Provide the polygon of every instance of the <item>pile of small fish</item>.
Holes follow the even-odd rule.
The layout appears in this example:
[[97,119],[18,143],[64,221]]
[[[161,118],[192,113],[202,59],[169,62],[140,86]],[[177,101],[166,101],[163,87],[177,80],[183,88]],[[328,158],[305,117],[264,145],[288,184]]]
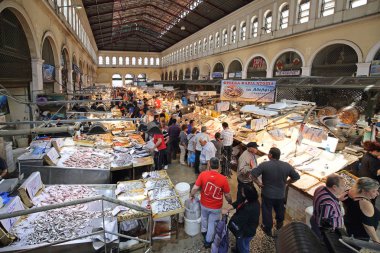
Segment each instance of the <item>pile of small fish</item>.
[[149,191],[148,190],[148,195],[150,200],[157,200],[166,198],[171,197],[176,195],[174,189],[170,188],[156,188]]
[[162,171],[162,170],[160,171],[156,171],[144,172],[142,175],[142,176],[144,179],[147,178],[151,178],[156,179],[163,178],[167,175],[166,171]]
[[46,187],[44,191],[39,195],[33,199],[34,205],[39,206],[44,206],[53,204],[66,202],[78,199],[92,197],[97,195],[96,191],[92,188],[86,186],[76,185],[52,185],[47,187]]
[[160,180],[147,180],[145,184],[145,187],[149,190],[156,188],[169,187],[170,185],[170,181],[167,179],[164,179]]
[[119,154],[115,155],[115,159],[113,161],[113,165],[117,167],[127,166],[128,165],[132,164],[133,157],[132,156],[132,155],[124,153],[117,153]]
[[353,188],[351,187],[355,184],[356,180],[348,175],[344,173],[339,173],[339,175],[343,177],[344,182],[346,190],[347,189]]
[[119,182],[117,185],[117,191],[120,192],[128,192],[136,190],[140,190],[144,188],[144,184],[140,181],[125,181],[123,182]]
[[88,227],[91,220],[97,218],[101,217],[102,213],[98,211],[86,211],[74,210],[70,208],[61,208],[38,214],[35,218],[28,217],[29,222],[25,221],[17,225],[13,228],[13,232],[19,239],[22,242],[26,245],[33,245],[43,243],[49,243],[62,240],[74,238],[86,234],[85,228]]
[[92,152],[88,149],[79,149],[72,153],[64,162],[63,160],[63,165],[67,167],[82,168],[89,168],[108,169],[110,166],[110,159],[109,155],[101,154],[96,152]]
[[157,214],[167,212],[168,212],[183,208],[182,207],[180,201],[178,198],[170,198],[172,199],[168,199],[155,201],[151,204],[152,212],[153,214]]

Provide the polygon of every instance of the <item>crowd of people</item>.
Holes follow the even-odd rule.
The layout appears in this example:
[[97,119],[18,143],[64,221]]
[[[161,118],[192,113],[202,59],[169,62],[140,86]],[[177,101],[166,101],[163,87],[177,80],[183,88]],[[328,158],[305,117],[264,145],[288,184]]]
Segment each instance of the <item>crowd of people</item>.
[[[222,213],[237,210],[231,219],[238,229],[234,234],[236,238],[236,252],[243,253],[250,252],[249,245],[259,225],[267,236],[273,236],[273,226],[278,230],[283,226],[285,217],[286,185],[296,181],[301,177],[293,166],[280,160],[281,151],[275,147],[271,148],[267,155],[269,160],[258,164],[259,146],[256,142],[251,142],[246,145],[246,150],[238,157],[237,172],[237,191],[236,202],[232,201],[230,184],[232,147],[234,134],[226,122],[222,123],[223,131],[215,133],[212,141],[205,126],[197,127],[194,120],[183,120],[179,104],[171,114],[162,108],[162,102],[157,95],[150,104],[144,98],[141,102],[133,100],[128,112],[133,116],[142,118],[141,122],[144,127],[144,138],[152,143],[151,149],[154,154],[155,170],[167,169],[169,164],[179,156],[179,163],[193,168],[198,177],[190,194],[191,199],[200,191],[201,199],[201,231],[204,237],[204,247],[210,248],[215,234],[215,225]],[[380,144],[375,142],[367,142],[362,145],[367,151],[362,160],[358,172],[359,178],[351,189],[345,189],[345,185],[342,177],[336,174],[328,175],[325,185],[316,189],[313,202],[313,214],[310,221],[313,232],[323,241],[323,231],[329,231],[345,227],[348,234],[364,240],[371,240],[380,244],[376,231],[380,215],[373,202],[379,194],[380,162]],[[272,215],[273,210],[275,214],[275,226]],[[225,198],[229,206],[223,205]],[[345,212],[341,208],[342,202]],[[161,113],[155,114],[158,109]]]

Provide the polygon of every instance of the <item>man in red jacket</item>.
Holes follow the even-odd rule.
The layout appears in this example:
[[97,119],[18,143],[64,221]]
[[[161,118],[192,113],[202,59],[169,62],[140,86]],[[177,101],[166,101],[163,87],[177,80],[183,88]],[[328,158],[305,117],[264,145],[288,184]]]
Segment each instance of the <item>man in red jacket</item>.
[[225,176],[221,175],[218,171],[220,167],[219,164],[219,159],[213,156],[210,160],[210,170],[205,171],[201,173],[198,177],[192,190],[190,194],[190,198],[193,199],[196,192],[201,188],[201,231],[205,239],[204,246],[207,248],[211,247],[212,241],[214,237],[216,221],[220,219],[221,211],[223,204],[223,194],[230,205],[232,202],[229,184]]

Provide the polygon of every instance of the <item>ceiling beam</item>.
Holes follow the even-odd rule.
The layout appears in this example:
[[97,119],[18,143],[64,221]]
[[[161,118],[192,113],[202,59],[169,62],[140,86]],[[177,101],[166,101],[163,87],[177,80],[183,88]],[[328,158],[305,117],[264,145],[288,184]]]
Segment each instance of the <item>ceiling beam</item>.
[[86,8],[98,7],[103,5],[112,4],[113,6],[114,2],[115,1],[111,0],[103,3],[98,3],[96,2],[92,4],[88,4],[87,1],[84,0],[83,2],[83,6]]
[[110,14],[113,14],[114,12],[123,11],[129,11],[137,9],[144,9],[146,7],[150,6],[150,4],[146,4],[137,6],[129,7],[125,8],[127,9],[113,9],[112,7],[112,11],[108,11],[96,13],[90,15],[86,15],[88,16],[88,19],[98,16],[102,16]]
[[[136,37],[136,36],[140,38],[150,39],[152,39],[137,33],[133,33],[133,34],[124,35],[120,37],[116,38],[112,39],[114,38],[108,38],[104,41],[107,43],[115,42],[131,37]],[[154,42],[151,43],[155,43],[163,47],[163,48],[167,48],[167,45],[163,44],[159,42],[154,41]]]
[[225,14],[226,16],[227,12],[216,5],[209,2],[210,1],[204,0],[203,4],[207,4],[220,11],[224,13],[222,14]]
[[185,9],[191,13],[193,13],[204,19],[205,19],[209,22],[211,22],[209,23],[215,22],[207,17],[203,16],[203,15],[196,12],[195,9],[192,10],[186,6],[184,6],[180,4],[175,0],[173,1],[169,1],[172,3],[184,9]]

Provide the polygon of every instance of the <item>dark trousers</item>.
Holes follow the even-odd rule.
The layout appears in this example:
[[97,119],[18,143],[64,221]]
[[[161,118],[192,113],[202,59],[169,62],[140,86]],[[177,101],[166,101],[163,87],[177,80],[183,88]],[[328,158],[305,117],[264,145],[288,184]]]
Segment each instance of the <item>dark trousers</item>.
[[276,216],[275,216],[278,228],[281,227],[284,220],[285,212],[285,206],[284,199],[271,199],[266,197],[262,195],[262,218],[263,224],[265,228],[264,228],[267,232],[271,232],[273,226],[272,209],[274,209]]
[[223,153],[222,158],[223,156],[222,163],[222,172],[221,174],[226,176],[230,176],[231,174],[231,168],[232,150],[232,146],[224,146],[223,149]]
[[168,145],[168,155],[167,153],[168,158],[168,162],[171,163],[171,160],[176,160],[176,156],[180,149],[179,148],[179,139],[171,139],[173,140],[169,140]]
[[243,183],[238,180],[237,179],[238,183],[237,198],[236,202],[237,201],[239,204],[244,198],[242,194],[242,192],[244,185],[248,185],[253,187],[256,191],[256,189],[253,184],[252,182],[248,183]]
[[155,152],[154,156],[155,170],[161,170],[166,165],[168,165],[167,156],[166,148],[157,152]]
[[195,173],[198,173],[199,175],[200,158],[201,151],[196,150],[195,153],[195,164],[194,162]]

